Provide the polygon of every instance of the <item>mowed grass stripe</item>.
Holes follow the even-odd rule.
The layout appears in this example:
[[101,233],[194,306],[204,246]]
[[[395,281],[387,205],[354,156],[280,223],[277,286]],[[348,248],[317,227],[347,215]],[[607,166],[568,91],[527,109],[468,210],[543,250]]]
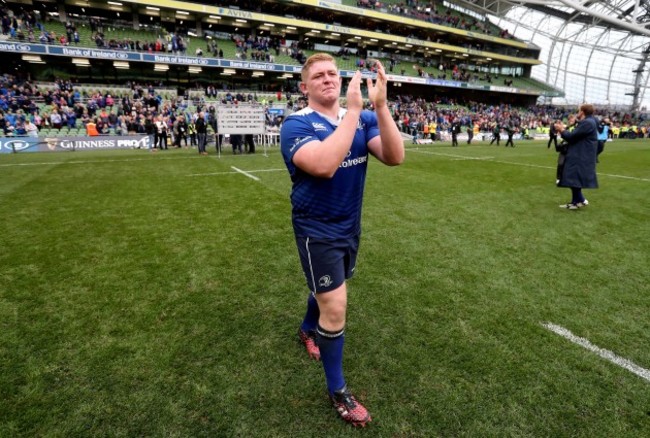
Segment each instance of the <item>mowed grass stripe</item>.
[[[0,174],[0,436],[349,436],[351,429],[337,419],[326,398],[321,364],[310,362],[294,337],[309,293],[299,266],[290,221],[290,181],[277,148],[270,148],[268,156],[196,157],[191,149],[151,155],[144,151],[103,151],[69,154],[18,154],[0,157],[0,164],[57,162],[61,166],[5,166]],[[373,413],[372,436],[644,436],[650,433],[647,411],[648,385],[643,379],[548,334],[538,321],[553,321],[637,364],[650,364],[650,340],[648,283],[650,215],[645,182],[603,177],[600,189],[586,192],[592,205],[575,213],[558,209],[569,190],[554,188],[555,153],[547,151],[545,142],[530,142],[513,149],[435,145],[427,150],[549,167],[508,166],[484,161],[409,153],[404,164],[392,169],[370,160],[364,204],[361,248],[355,277],[350,281],[345,367],[348,384]],[[602,154],[599,172],[650,179],[647,142],[616,142]],[[187,176],[232,171],[231,165],[262,178],[256,185],[243,176],[195,178]],[[65,166],[65,160],[98,162]]]

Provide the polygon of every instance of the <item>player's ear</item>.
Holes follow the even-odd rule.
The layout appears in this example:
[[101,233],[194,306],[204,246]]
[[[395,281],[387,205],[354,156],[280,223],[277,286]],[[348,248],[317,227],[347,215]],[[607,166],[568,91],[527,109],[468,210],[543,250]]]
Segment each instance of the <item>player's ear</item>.
[[300,82],[299,86],[302,93],[306,96],[307,96],[307,87],[305,83],[306,82]]

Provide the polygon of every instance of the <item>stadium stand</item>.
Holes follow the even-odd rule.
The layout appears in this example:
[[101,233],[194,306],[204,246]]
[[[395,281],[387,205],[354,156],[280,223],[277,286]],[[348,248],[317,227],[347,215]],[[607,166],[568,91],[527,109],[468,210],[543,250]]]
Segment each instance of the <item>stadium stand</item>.
[[[3,135],[20,135],[27,116],[39,129],[38,136],[86,135],[86,123],[94,119],[100,134],[152,133],[152,118],[162,114],[171,131],[178,114],[193,117],[199,110],[207,110],[210,130],[215,131],[214,105],[252,100],[266,106],[269,125],[277,123],[276,114],[301,108],[305,103],[299,96],[296,74],[305,58],[315,52],[328,51],[335,55],[342,71],[373,71],[374,61],[382,61],[391,75],[391,93],[393,117],[405,133],[424,132],[423,126],[435,121],[439,131],[445,132],[455,118],[484,132],[491,132],[494,126],[511,126],[528,135],[543,133],[551,121],[569,115],[564,108],[547,108],[541,111],[533,105],[538,96],[562,95],[560,90],[530,77],[530,66],[538,64],[539,48],[515,38],[483,17],[469,16],[448,3],[359,0],[345,0],[340,7],[323,4],[313,7],[297,2],[237,2],[238,7],[220,8],[221,16],[199,11],[194,3],[187,3],[187,19],[181,19],[177,12],[159,7],[161,3],[153,0],[130,6],[120,5],[116,20],[114,8],[82,6],[63,3],[42,4],[42,10],[28,8],[21,3],[7,2],[3,7],[3,41],[30,44],[43,55],[7,54],[14,64],[27,70],[4,75],[1,103]],[[626,113],[607,113],[615,125],[639,132],[645,120]],[[167,56],[160,70],[141,54]],[[145,6],[150,5],[161,12],[149,13]],[[200,66],[191,72],[186,65]],[[307,21],[317,15],[318,22]]]

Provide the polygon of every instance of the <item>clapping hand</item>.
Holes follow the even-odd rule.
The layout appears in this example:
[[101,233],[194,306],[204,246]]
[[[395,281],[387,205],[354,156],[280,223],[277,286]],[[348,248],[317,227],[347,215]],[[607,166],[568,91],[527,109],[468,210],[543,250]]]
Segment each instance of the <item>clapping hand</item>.
[[360,87],[361,79],[361,72],[357,70],[349,83],[346,94],[347,104],[348,110],[356,110],[361,111],[363,108],[363,100]]
[[387,101],[387,78],[385,70],[380,61],[376,61],[377,75],[374,85],[371,78],[367,79],[368,94],[371,101],[376,109],[385,106]]

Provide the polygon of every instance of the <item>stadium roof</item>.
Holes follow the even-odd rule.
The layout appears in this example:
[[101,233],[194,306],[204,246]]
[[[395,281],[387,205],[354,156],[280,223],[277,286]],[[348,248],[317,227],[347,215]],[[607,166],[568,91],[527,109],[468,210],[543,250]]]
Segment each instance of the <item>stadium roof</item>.
[[542,49],[540,58],[544,65],[532,68],[532,77],[566,90],[565,102],[553,102],[570,104],[588,102],[640,109],[650,108],[650,93],[646,93],[649,77],[646,66],[650,52],[650,0],[616,0],[612,1],[544,0],[509,1],[493,0],[456,0],[455,4],[486,15],[499,26],[506,29],[517,38],[534,43]]
[[456,3],[496,16],[505,16],[511,8],[524,6],[547,15],[553,16],[568,22],[582,23],[588,26],[596,26],[609,27],[634,33],[640,35],[650,36],[650,0],[622,0],[606,1],[590,0],[584,1],[574,0],[457,0]]

